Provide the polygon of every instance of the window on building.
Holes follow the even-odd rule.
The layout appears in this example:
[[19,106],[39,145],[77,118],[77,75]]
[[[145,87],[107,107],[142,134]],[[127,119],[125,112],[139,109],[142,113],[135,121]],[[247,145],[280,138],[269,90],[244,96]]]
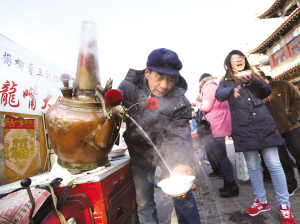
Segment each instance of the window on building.
[[284,55],[282,57],[284,62],[286,60],[286,56]]
[[289,43],[289,48],[292,56],[293,55],[298,54],[300,51],[300,38],[298,37],[296,38],[292,41]]
[[286,57],[284,53],[283,49],[280,50],[274,54],[274,59],[277,64],[278,65],[282,63],[282,62],[286,60]]
[[277,64],[279,65],[281,62],[280,58],[277,59]]
[[300,51],[299,50],[298,46],[294,47],[293,50],[294,54],[296,54]]

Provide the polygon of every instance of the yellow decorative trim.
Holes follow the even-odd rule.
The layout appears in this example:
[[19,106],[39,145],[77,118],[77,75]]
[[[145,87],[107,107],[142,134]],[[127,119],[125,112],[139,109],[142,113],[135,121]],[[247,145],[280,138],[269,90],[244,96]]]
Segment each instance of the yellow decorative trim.
[[71,130],[69,129],[72,124],[72,121],[69,119],[55,118],[55,116],[51,115],[49,117],[49,124],[50,128],[53,128],[54,130],[54,132],[58,132],[61,128],[62,129],[67,133]]

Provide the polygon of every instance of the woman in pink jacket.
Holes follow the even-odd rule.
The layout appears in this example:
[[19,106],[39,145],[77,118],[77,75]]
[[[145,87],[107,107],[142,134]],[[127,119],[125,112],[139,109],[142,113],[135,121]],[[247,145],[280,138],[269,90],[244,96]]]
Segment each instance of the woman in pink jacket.
[[210,122],[213,137],[204,142],[208,142],[205,146],[208,151],[214,162],[222,173],[224,177],[224,187],[219,189],[220,193],[220,196],[225,198],[239,196],[239,188],[235,181],[232,165],[227,155],[225,140],[225,137],[231,135],[231,117],[229,109],[229,105],[227,101],[223,102],[217,101],[215,97],[215,93],[218,87],[218,82],[216,77],[212,77],[209,73],[204,73],[200,78],[199,82],[200,96],[202,100],[202,103],[196,102],[195,106],[202,110],[205,114],[206,119]]

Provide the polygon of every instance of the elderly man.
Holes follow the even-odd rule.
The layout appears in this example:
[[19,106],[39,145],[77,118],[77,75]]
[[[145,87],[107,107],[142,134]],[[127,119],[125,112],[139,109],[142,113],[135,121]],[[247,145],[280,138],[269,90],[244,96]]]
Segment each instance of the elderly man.
[[[300,125],[298,121],[298,118],[300,114],[300,96],[297,91],[293,86],[292,83],[283,80],[279,80],[273,81],[270,76],[266,76],[262,70],[258,70],[260,74],[266,82],[270,85],[272,89],[272,93],[265,100],[266,105],[275,122],[277,128],[285,142],[288,150],[293,156],[295,158],[298,171],[300,175]],[[278,151],[281,163],[283,168],[286,175],[287,182],[289,194],[291,197],[297,189],[297,183],[292,165],[289,158],[288,153],[284,145],[280,145],[282,146],[278,146]],[[267,172],[264,168],[264,176],[266,172]]]
[[[189,121],[192,113],[190,103],[184,95],[187,89],[187,83],[180,73],[182,64],[175,52],[164,48],[160,48],[153,51],[149,54],[145,70],[139,71],[130,69],[124,80],[121,83],[118,88],[123,93],[123,104],[126,108],[130,108],[128,111],[129,116],[135,120],[144,130],[163,156],[172,173],[179,173],[185,175],[193,175],[193,154],[191,132]],[[138,214],[140,223],[158,223],[156,207],[154,200],[154,182],[155,170],[158,165],[163,169],[164,166],[148,139],[144,136],[135,124],[130,119],[126,119],[126,130],[124,134],[124,139],[127,145],[131,159],[131,166],[136,192],[136,196],[138,207]],[[173,197],[173,201],[179,223],[200,223],[200,218],[196,203],[190,190],[186,195],[177,198]],[[136,104],[142,102],[146,102],[149,97],[157,97],[160,106],[157,111],[151,112],[146,109],[145,104]],[[169,176],[170,173],[166,170],[165,174]],[[194,184],[192,190],[196,189]]]

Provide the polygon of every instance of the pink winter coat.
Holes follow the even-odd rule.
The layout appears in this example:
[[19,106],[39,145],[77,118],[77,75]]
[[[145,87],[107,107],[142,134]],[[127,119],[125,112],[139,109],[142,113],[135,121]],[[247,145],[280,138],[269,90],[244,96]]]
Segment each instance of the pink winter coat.
[[232,128],[231,125],[231,114],[230,114],[228,101],[222,102],[217,101],[215,97],[215,93],[218,87],[218,86],[214,80],[208,80],[203,86],[200,93],[202,99],[202,103],[198,101],[197,100],[196,105],[199,109],[201,108],[203,112],[207,112],[205,116],[207,119],[211,124],[212,133],[214,137],[223,137],[231,135]]

